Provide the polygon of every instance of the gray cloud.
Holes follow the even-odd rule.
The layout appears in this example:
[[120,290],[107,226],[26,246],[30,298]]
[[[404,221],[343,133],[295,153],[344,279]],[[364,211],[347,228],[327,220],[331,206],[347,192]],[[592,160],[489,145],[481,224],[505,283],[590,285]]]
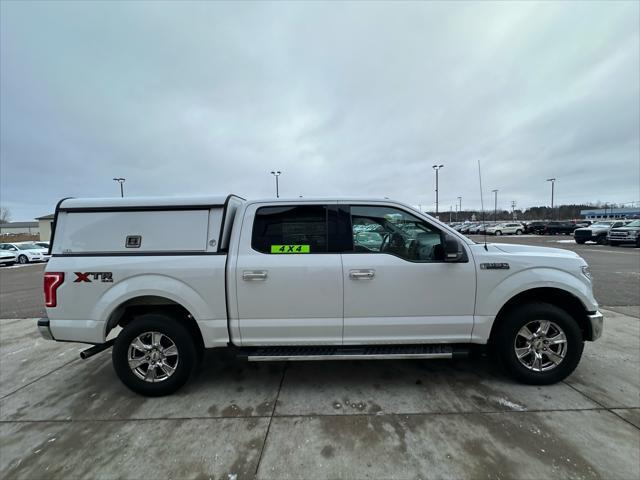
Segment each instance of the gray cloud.
[[595,201],[624,202],[640,200],[640,8],[638,2],[368,3],[51,2],[1,2],[0,7],[0,199],[20,220],[51,212],[56,200],[64,196],[110,196],[119,193],[112,176],[126,176],[126,192],[131,195],[167,195],[235,192],[249,197],[274,195],[270,169],[282,169],[281,185],[284,196],[339,195],[387,196],[433,208],[434,163],[441,163],[441,209],[446,209],[462,194],[464,206],[480,206],[476,161],[482,160],[485,192],[498,187],[503,208],[515,199],[521,207],[549,203],[548,177],[557,177],[558,203]]

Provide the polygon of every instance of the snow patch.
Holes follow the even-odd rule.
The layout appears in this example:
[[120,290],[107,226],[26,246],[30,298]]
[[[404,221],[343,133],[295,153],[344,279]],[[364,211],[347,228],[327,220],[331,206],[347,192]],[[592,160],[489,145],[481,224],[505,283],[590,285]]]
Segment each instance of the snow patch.
[[497,400],[500,405],[510,408],[511,410],[520,411],[525,411],[526,407],[523,406],[510,401],[508,399],[502,398],[498,398]]

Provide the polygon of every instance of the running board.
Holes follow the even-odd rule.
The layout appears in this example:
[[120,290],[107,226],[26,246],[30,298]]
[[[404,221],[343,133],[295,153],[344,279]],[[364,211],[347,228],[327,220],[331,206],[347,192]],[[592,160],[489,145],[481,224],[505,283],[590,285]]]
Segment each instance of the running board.
[[399,359],[441,359],[466,358],[469,352],[468,348],[450,345],[378,345],[376,346],[282,346],[264,347],[241,348],[237,356],[244,357],[249,361],[309,361],[332,360],[376,360]]

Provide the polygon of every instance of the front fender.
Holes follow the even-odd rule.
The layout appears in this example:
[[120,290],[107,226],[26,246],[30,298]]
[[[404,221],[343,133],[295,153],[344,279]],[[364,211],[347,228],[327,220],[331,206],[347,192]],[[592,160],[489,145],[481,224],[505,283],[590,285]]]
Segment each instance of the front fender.
[[587,311],[597,311],[598,305],[592,293],[592,288],[585,278],[584,282],[575,276],[570,274],[563,270],[547,267],[533,267],[528,269],[519,271],[502,279],[489,290],[483,292],[479,284],[476,306],[476,315],[487,316],[495,316],[510,299],[523,292],[537,288],[554,288],[568,292],[579,299]]

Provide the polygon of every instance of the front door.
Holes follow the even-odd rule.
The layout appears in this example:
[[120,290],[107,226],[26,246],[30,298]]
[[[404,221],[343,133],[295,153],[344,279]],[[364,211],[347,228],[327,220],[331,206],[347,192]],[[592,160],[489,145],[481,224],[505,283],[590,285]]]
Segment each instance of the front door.
[[344,308],[344,344],[418,343],[468,343],[471,338],[475,300],[475,268],[473,262],[449,263],[444,262],[443,234],[437,227],[399,207],[380,205],[350,205],[350,212],[353,241],[352,251],[343,254]]
[[335,211],[335,201],[333,207],[322,203],[298,204],[249,205],[243,220],[236,267],[236,277],[238,320],[242,345],[319,345],[323,344],[338,345],[342,344],[343,314],[343,292],[341,258],[340,253],[330,253],[329,227],[329,210]]

